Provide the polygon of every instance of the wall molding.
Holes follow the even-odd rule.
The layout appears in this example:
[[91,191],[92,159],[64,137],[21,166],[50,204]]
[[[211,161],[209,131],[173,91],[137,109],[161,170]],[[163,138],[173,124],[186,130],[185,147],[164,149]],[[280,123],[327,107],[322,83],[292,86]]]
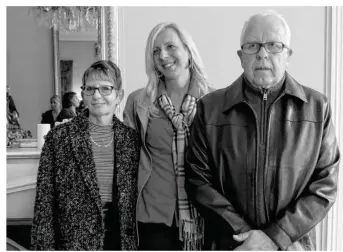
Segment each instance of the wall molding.
[[31,176],[27,176],[18,178],[13,180],[9,183],[7,183],[7,197],[11,194],[18,192],[20,192],[34,189],[36,188],[37,176],[35,175]]
[[[342,71],[343,67],[343,7],[337,6],[330,7],[326,7],[326,27],[325,50],[325,94],[330,100],[332,111],[332,119],[335,126],[337,140],[341,151],[343,146],[343,132],[339,129],[343,129],[343,108],[341,100],[343,96],[343,75]],[[343,175],[341,171],[339,174],[337,199],[335,203],[321,223],[316,227],[317,239],[317,250],[343,250],[343,240],[338,238],[343,232]]]

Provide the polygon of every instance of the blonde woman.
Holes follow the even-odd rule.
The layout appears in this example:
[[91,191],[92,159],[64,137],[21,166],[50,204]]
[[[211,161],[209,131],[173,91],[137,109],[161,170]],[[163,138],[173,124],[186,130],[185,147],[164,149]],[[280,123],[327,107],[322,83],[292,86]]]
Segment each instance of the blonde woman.
[[148,82],[146,87],[135,91],[129,95],[124,112],[124,123],[139,131],[142,144],[139,163],[137,214],[139,241],[139,250],[200,250],[203,243],[203,220],[188,200],[184,187],[184,153],[188,141],[189,127],[196,112],[196,103],[199,98],[213,90],[209,85],[200,56],[190,35],[175,23],[165,22],[155,26],[150,33],[147,41],[145,59]]

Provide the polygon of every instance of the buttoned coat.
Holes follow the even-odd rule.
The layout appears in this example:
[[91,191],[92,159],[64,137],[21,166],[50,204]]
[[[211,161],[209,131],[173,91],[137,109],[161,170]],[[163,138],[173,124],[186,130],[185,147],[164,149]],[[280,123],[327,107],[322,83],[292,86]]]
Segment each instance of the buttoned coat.
[[[37,188],[31,237],[31,245],[33,250],[102,250],[105,231],[102,213],[102,204],[98,186],[89,130],[88,111],[76,117],[71,121],[58,126],[51,130],[46,137],[40,160],[37,178]],[[118,208],[120,228],[121,250],[137,250],[137,242],[135,209],[137,197],[137,176],[140,146],[138,136],[134,130],[126,126],[114,116],[113,120],[114,140],[114,177],[117,187],[116,202],[112,202]]]

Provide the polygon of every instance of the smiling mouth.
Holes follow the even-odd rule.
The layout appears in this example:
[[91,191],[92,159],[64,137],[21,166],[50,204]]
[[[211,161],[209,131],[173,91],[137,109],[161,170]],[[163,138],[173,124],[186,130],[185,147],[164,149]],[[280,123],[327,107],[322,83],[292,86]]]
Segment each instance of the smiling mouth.
[[169,68],[173,65],[174,65],[174,62],[170,62],[172,63],[163,64],[162,66],[164,69]]

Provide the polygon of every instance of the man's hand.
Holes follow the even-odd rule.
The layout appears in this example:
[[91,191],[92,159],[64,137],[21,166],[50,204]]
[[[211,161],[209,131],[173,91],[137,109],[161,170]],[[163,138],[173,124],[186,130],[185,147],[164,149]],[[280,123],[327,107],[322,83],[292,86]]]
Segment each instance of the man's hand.
[[263,231],[259,230],[250,230],[250,231],[236,235],[233,235],[233,239],[239,242],[243,242],[243,244],[235,248],[234,250],[245,250],[243,251],[253,250],[257,251],[258,250],[270,250],[274,251],[278,250],[278,247]]

